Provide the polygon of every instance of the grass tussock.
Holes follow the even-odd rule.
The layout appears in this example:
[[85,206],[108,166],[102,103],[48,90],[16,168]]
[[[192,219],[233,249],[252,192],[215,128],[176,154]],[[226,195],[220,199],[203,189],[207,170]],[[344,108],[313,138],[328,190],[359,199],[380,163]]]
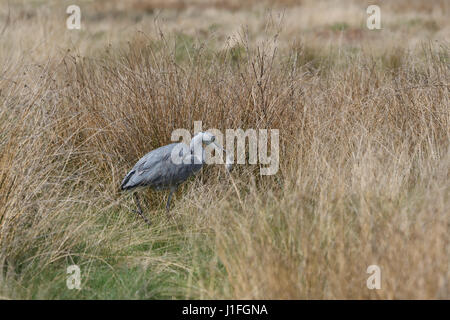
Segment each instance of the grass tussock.
[[[263,40],[254,42],[244,29],[231,45],[218,48],[215,43],[178,33],[150,34],[136,31],[125,45],[99,47],[87,56],[75,50],[58,50],[35,61],[32,55],[3,52],[0,73],[0,297],[5,298],[235,298],[239,299],[402,298],[449,298],[449,162],[449,76],[448,43],[424,43],[413,51],[399,46],[377,55],[367,48],[312,46],[300,40],[280,47],[278,26],[269,23]],[[170,142],[171,132],[177,128],[193,129],[193,122],[201,120],[204,128],[280,129],[280,169],[275,176],[260,176],[257,167],[239,164],[229,177],[221,167],[206,167],[198,178],[180,188],[173,205],[174,220],[167,220],[164,210],[165,193],[146,192],[147,212],[154,225],[146,227],[131,210],[135,207],[130,196],[117,191],[125,172],[147,151]],[[70,291],[66,286],[66,266],[78,264],[82,272],[82,289]],[[382,271],[382,290],[368,290],[366,268],[375,263]]]

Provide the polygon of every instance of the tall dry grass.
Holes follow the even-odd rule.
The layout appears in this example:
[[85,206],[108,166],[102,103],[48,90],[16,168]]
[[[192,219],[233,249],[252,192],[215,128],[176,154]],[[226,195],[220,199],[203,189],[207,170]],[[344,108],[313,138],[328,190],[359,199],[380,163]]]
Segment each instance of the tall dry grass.
[[[30,53],[4,52],[0,72],[0,267],[0,295],[7,298],[49,298],[72,297],[65,287],[65,267],[76,262],[83,270],[83,288],[77,297],[168,298],[172,297],[273,299],[348,298],[449,298],[449,132],[449,44],[424,42],[420,48],[391,50],[377,56],[371,50],[342,47],[320,50],[300,41],[278,49],[278,26],[269,24],[264,42],[252,42],[243,30],[232,45],[224,48],[180,34],[160,34],[134,33],[127,46],[115,45],[99,48],[86,57],[75,50],[57,50],[36,62]],[[275,176],[261,177],[254,166],[237,166],[230,177],[219,167],[206,168],[199,178],[182,186],[174,203],[174,221],[167,221],[164,212],[164,193],[147,192],[147,213],[154,223],[149,229],[130,212],[134,204],[128,195],[119,193],[118,184],[131,165],[147,151],[169,142],[171,131],[177,128],[193,129],[193,122],[200,120],[206,128],[276,128],[280,130],[280,169]],[[375,263],[382,270],[382,290],[368,290],[366,268]],[[99,269],[114,277],[116,296],[97,292],[105,288]],[[124,276],[124,271],[139,276],[135,279]]]

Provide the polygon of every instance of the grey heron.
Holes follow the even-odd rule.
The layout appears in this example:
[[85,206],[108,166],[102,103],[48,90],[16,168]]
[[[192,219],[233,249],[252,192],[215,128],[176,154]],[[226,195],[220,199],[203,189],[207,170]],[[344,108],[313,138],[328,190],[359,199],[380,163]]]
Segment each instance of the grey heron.
[[[192,138],[189,146],[183,143],[174,143],[160,147],[151,151],[142,157],[126,175],[121,184],[121,190],[135,190],[134,195],[137,208],[137,212],[144,220],[147,224],[151,224],[144,214],[143,214],[138,195],[136,191],[141,188],[150,187],[157,190],[166,189],[171,189],[166,205],[167,214],[169,211],[171,199],[179,184],[183,182],[200,170],[205,162],[205,151],[202,144],[208,145],[213,143],[220,151],[225,152],[223,148],[215,142],[215,136],[208,132],[200,132]],[[226,170],[231,170],[231,163],[227,160]]]

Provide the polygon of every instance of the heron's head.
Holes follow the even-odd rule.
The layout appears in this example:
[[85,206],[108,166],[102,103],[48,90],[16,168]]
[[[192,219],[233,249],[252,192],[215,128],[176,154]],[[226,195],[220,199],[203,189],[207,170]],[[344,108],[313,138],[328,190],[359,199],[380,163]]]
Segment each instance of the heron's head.
[[208,132],[202,132],[202,142],[206,144],[207,145],[208,145],[214,142],[215,140],[215,136],[212,134]]
[[[194,137],[191,142],[191,152],[195,152],[195,145],[199,145],[197,144],[200,143],[200,138],[202,144],[208,145],[212,144],[213,145],[219,150],[225,153],[226,153],[226,149],[225,151],[222,146],[216,142],[216,138],[212,133],[208,132],[198,132]],[[226,166],[226,168],[229,172],[232,168],[232,159],[227,157]]]

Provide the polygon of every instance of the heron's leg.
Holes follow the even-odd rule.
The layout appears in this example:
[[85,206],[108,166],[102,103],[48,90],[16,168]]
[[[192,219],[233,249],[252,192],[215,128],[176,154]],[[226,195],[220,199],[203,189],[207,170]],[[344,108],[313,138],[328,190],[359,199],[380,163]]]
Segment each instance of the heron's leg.
[[138,211],[137,209],[136,213],[137,213],[143,218],[145,222],[149,225],[151,224],[149,220],[145,217],[142,211],[142,210],[139,199],[137,192],[134,192],[134,196]]
[[166,211],[167,215],[169,215],[170,205],[171,200],[173,195],[176,190],[176,186],[174,189],[173,186],[170,190],[170,191],[167,203],[166,204]]

